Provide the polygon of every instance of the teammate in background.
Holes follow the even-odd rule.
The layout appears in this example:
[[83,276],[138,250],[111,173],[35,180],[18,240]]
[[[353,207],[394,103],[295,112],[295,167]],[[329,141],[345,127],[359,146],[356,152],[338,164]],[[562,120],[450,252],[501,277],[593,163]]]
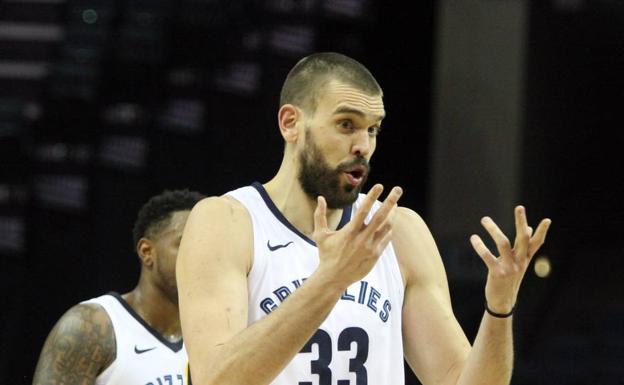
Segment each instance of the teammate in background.
[[508,384],[513,366],[512,315],[521,281],[532,257],[544,241],[550,220],[543,219],[533,234],[521,205],[515,208],[516,238],[512,245],[491,219],[485,216],[481,223],[495,240],[500,256],[493,255],[476,234],[470,238],[474,248],[489,268],[484,299],[487,304],[474,346],[470,344],[453,314],[446,275],[439,252],[425,223],[414,211],[396,206],[403,190],[395,186],[382,203],[378,201],[384,187],[377,184],[365,195],[359,193],[366,179],[385,111],[380,87],[369,71],[356,61],[340,54],[322,53],[303,58],[289,73],[282,88],[278,122],[285,145],[282,163],[275,177],[264,185],[258,183],[200,202],[192,211],[185,230],[177,264],[181,319],[194,385],[263,384],[284,385],[404,385],[403,357],[424,384]]
[[50,333],[42,349],[33,380],[34,385],[52,384],[151,385],[162,384],[183,385],[187,362],[187,355],[183,345],[179,318],[177,290],[175,278],[175,264],[183,229],[191,209],[204,195],[186,190],[173,190],[153,197],[140,209],[133,231],[136,250],[141,262],[141,271],[139,281],[135,289],[128,293],[120,295],[114,292],[83,302],[69,309],[60,319]]

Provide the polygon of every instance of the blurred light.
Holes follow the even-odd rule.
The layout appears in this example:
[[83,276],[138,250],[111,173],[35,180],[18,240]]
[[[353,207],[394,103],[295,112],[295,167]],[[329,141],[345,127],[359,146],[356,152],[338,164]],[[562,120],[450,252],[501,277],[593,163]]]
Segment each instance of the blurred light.
[[86,164],[91,158],[91,150],[87,144],[71,144],[59,142],[53,143],[44,143],[37,146],[34,153],[36,161],[43,163],[52,163],[73,162],[77,164]]
[[140,125],[142,121],[146,119],[146,113],[143,107],[135,103],[125,103],[121,102],[121,103],[112,104],[104,109],[103,116],[103,120],[107,123],[113,125],[124,125],[122,126]]
[[10,190],[9,186],[4,184],[0,184],[0,203],[5,203],[9,201],[10,194]]
[[342,16],[351,18],[356,19],[362,18],[365,14],[366,9],[368,5],[368,1],[358,0],[324,0],[323,8],[329,13],[338,16]]
[[2,183],[0,186],[0,205],[7,205],[12,208],[25,205],[27,203],[29,195],[28,194],[28,186],[21,184],[10,184]]
[[0,250],[15,252],[21,252],[24,250],[25,238],[25,224],[23,218],[19,217],[14,217],[0,216]]
[[64,30],[61,26],[54,24],[31,23],[13,22],[0,21],[0,39],[4,40],[25,41],[45,41],[50,42],[59,41],[64,38]]
[[168,82],[173,86],[178,87],[187,87],[191,86],[200,82],[200,77],[198,71],[194,69],[190,68],[177,68],[172,70],[168,73],[167,78]]
[[56,162],[60,162],[66,160],[68,151],[68,145],[64,143],[52,143],[48,144],[45,144],[38,146],[35,155],[38,161],[47,162],[51,161]]
[[31,121],[34,121],[39,119],[42,115],[42,109],[41,105],[35,102],[30,102],[26,103],[23,110],[23,114],[25,118]]
[[260,84],[261,70],[259,63],[249,63],[241,62],[232,64],[224,70],[217,71],[215,78],[215,84],[221,91],[234,93],[236,94],[249,95],[255,93],[258,89]]
[[87,207],[87,198],[88,182],[86,176],[76,175],[62,175],[45,174],[35,176],[34,180],[35,194],[39,203],[46,207],[50,208],[76,210],[84,211]]
[[98,21],[98,16],[97,12],[93,9],[87,9],[82,12],[82,19],[84,23],[89,24],[94,24]]
[[265,5],[269,10],[280,13],[285,14],[295,14],[299,16],[303,14],[309,14],[313,12],[317,6],[318,0],[266,0]]
[[180,7],[177,11],[179,19],[184,24],[188,26],[213,29],[226,28],[230,28],[235,20],[240,20],[240,17],[243,15],[245,2],[239,1],[199,0],[179,1]]
[[44,78],[49,74],[48,63],[42,62],[11,61],[0,61],[0,78],[14,78],[34,80],[39,80]]
[[5,3],[22,3],[41,4],[60,4],[66,2],[66,0],[4,0]]
[[126,171],[131,170],[138,170],[143,168],[146,162],[148,147],[146,140],[142,137],[132,136],[113,135],[103,138],[99,152],[99,158],[103,164]]
[[538,256],[534,264],[534,270],[536,275],[541,278],[546,278],[550,275],[551,271],[551,263],[548,257],[546,256]]
[[168,103],[168,105],[160,119],[160,128],[169,131],[187,134],[195,134],[201,132],[204,126],[205,107],[202,101],[190,99],[174,99]]
[[276,28],[270,33],[269,44],[275,52],[289,53],[297,56],[308,53],[314,50],[316,33],[312,28],[304,26],[281,26]]

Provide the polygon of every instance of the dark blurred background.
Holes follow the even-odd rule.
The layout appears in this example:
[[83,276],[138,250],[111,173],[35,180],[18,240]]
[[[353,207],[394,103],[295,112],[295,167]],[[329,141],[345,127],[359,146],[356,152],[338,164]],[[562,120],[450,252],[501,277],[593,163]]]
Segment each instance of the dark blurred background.
[[[490,215],[511,233],[513,205],[523,203],[533,224],[546,215],[554,220],[548,239],[525,278],[515,319],[516,365],[513,384],[624,384],[624,302],[622,296],[624,193],[622,185],[624,127],[621,106],[624,95],[624,2],[617,0],[509,0],[419,1],[410,4],[376,0],[5,0],[0,3],[0,271],[0,384],[29,384],[45,336],[62,313],[76,303],[111,290],[130,291],[138,278],[139,266],[131,240],[131,228],[141,203],[166,188],[191,188],[213,196],[256,180],[266,183],[279,167],[283,148],[276,123],[279,88],[289,69],[300,57],[315,51],[339,51],[358,59],[371,69],[384,89],[387,116],[374,160],[371,181],[404,186],[403,204],[418,211],[431,226],[447,268],[456,314],[470,339],[474,338],[483,309],[484,269],[467,242],[471,233],[486,235],[479,225],[480,216]],[[408,372],[408,385],[419,382]]]

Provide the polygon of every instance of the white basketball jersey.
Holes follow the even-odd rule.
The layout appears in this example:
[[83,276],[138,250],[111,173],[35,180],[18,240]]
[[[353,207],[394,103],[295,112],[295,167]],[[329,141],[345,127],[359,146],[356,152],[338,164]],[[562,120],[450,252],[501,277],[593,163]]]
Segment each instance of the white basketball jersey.
[[116,342],[116,357],[112,364],[97,377],[95,385],[184,385],[187,361],[187,354],[182,341],[171,343],[165,339],[142,319],[119,294],[113,292],[84,302],[97,304],[104,308],[110,318],[114,331]]
[[[353,283],[343,294],[331,312],[314,335],[271,384],[277,385],[404,385],[404,367],[401,328],[401,313],[404,291],[400,270],[392,245],[387,246],[373,270],[360,281]],[[249,298],[249,324],[265,317],[299,287],[316,269],[319,263],[318,250],[314,242],[295,228],[276,207],[261,184],[256,182],[251,186],[243,187],[228,194],[242,203],[248,210],[252,219],[254,244],[253,265],[248,276]],[[354,205],[344,209],[339,228],[346,224],[365,197],[361,194]],[[366,221],[379,207],[378,201]]]

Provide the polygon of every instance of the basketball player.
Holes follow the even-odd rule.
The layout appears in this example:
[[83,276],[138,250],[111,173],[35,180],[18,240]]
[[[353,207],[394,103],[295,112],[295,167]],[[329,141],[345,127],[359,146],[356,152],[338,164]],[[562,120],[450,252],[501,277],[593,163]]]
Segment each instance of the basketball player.
[[533,234],[521,205],[515,208],[516,237],[512,245],[492,220],[486,216],[481,222],[497,244],[499,257],[491,253],[477,235],[471,236],[472,245],[488,267],[483,318],[474,345],[470,344],[453,314],[447,281],[439,252],[425,223],[414,211],[396,206],[403,190],[395,186],[381,203],[382,185],[376,184],[365,195],[359,194],[367,176],[385,111],[381,89],[371,74],[359,63],[340,54],[322,53],[303,58],[289,73],[282,88],[278,122],[285,145],[283,161],[275,177],[265,184],[256,183],[200,202],[190,214],[179,253],[177,272],[182,326],[189,355],[192,380],[195,385],[258,384],[291,385],[404,385],[403,357],[424,384],[505,384],[510,382],[512,366],[512,314],[522,278],[531,259],[544,240],[550,220],[543,220]]
[[183,345],[180,326],[175,278],[175,262],[182,232],[191,209],[203,196],[199,193],[186,190],[173,190],[153,197],[140,209],[133,231],[136,250],[141,262],[141,274],[136,288],[130,292],[122,295],[113,292],[81,303],[68,310],[60,319],[50,333],[42,350],[32,384],[39,385],[47,384],[150,385],[183,385],[187,362],[187,355]]

